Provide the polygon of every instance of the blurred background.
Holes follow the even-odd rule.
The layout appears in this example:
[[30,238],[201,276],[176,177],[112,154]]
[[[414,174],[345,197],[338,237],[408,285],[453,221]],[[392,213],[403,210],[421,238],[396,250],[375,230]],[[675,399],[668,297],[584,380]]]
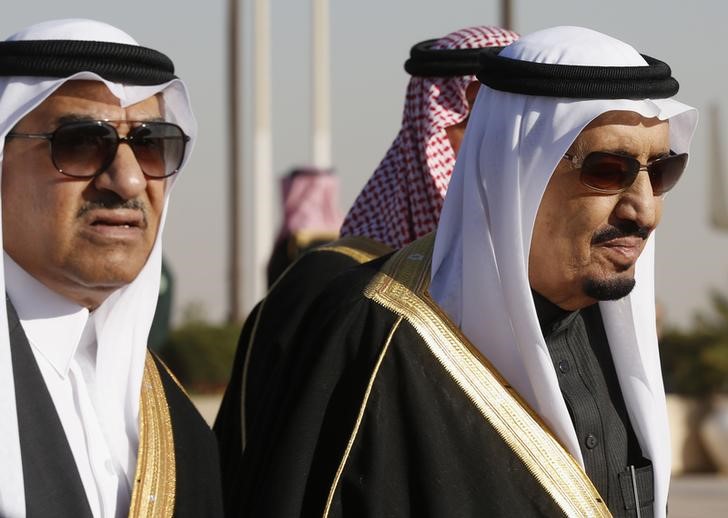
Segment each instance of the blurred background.
[[[184,371],[190,358],[213,357],[212,364],[189,373],[188,384],[200,391],[219,391],[225,382],[241,320],[265,288],[265,264],[253,257],[269,257],[280,222],[279,178],[293,170],[312,165],[331,167],[340,181],[340,208],[345,212],[390,145],[399,128],[406,83],[403,65],[412,44],[472,25],[504,23],[504,1],[369,0],[365,2],[330,2],[323,24],[328,28],[330,45],[324,72],[329,90],[330,154],[313,151],[312,0],[208,0],[201,2],[130,0],[123,2],[25,0],[5,9],[0,20],[0,38],[33,23],[52,18],[84,17],[106,21],[130,33],[141,44],[169,54],[190,90],[199,130],[195,151],[175,187],[164,236],[168,277],[160,314],[171,322],[172,334],[164,332],[153,338],[160,349],[167,343]],[[721,191],[722,155],[728,136],[727,60],[718,43],[728,15],[728,3],[668,0],[639,2],[619,0],[598,4],[574,0],[511,0],[509,10],[510,28],[523,34],[554,25],[580,25],[599,30],[630,43],[641,52],[668,62],[681,85],[679,100],[699,108],[702,117],[693,143],[688,171],[669,196],[657,238],[657,285],[666,384],[669,389],[677,472],[714,471],[718,463],[705,452],[700,425],[728,392],[728,212],[723,205],[728,193]],[[240,203],[236,219],[239,255],[231,265],[231,202],[234,193]],[[675,486],[704,504],[705,486]],[[231,56],[237,67],[237,110],[231,95]],[[256,32],[252,24],[255,18],[268,22],[269,36]],[[237,158],[238,186],[231,194],[231,167]],[[705,516],[702,511],[687,515],[673,504],[673,516]],[[231,27],[237,27],[238,43],[231,54]],[[719,491],[728,501],[728,483],[719,478]],[[231,114],[239,116],[237,135],[231,127]],[[270,57],[270,61],[254,63],[255,54]],[[717,424],[728,429],[728,414]],[[255,133],[254,120],[267,131]],[[262,100],[252,98],[256,86]]]

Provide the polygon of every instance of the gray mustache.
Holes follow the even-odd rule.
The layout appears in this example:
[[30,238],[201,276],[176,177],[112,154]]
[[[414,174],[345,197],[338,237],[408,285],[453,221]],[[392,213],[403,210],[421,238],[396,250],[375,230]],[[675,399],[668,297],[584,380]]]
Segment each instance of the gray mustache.
[[137,199],[130,200],[110,199],[101,199],[103,200],[86,201],[79,209],[76,217],[80,218],[92,210],[101,209],[125,209],[140,210],[143,215],[145,224],[147,219],[147,213],[145,203]]
[[591,243],[594,244],[599,244],[618,238],[634,236],[643,239],[647,239],[651,231],[648,227],[639,227],[635,222],[626,222],[617,226],[612,226],[599,230],[593,237]]

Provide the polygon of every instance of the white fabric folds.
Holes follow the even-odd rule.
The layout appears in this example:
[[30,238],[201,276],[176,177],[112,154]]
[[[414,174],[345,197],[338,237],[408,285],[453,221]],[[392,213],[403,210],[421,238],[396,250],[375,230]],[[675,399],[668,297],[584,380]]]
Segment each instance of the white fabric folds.
[[[584,127],[601,114],[613,110],[634,111],[645,117],[670,121],[670,147],[677,153],[687,152],[697,123],[697,110],[671,99],[648,100],[578,100],[512,94],[482,86],[472,113],[447,194],[436,237],[432,271],[431,295],[468,337],[543,418],[574,457],[583,464],[578,441],[564,401],[540,327],[529,286],[528,260],[534,222],[543,194],[556,165]],[[627,298],[599,304],[629,416],[645,456],[652,460],[655,472],[655,509],[657,516],[664,516],[670,475],[670,448],[665,399],[657,346],[654,303],[654,237],[650,238],[636,266],[636,287]],[[645,61],[633,47],[595,31],[576,27],[557,27],[530,34],[506,47],[500,55],[510,58],[545,63],[610,66],[645,66]]]

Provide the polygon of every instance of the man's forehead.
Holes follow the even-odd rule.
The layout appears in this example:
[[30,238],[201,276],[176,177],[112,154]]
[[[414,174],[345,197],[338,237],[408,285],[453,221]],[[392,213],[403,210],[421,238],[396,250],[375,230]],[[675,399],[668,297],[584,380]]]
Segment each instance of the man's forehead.
[[69,81],[60,86],[57,90],[41,103],[30,115],[40,117],[56,119],[65,118],[69,116],[100,118],[128,118],[132,116],[145,119],[158,118],[163,115],[163,95],[159,93],[132,105],[122,109],[121,102],[108,88],[103,82],[82,80],[84,81]]
[[627,151],[632,147],[642,148],[646,145],[650,147],[669,147],[669,121],[661,120],[656,117],[645,117],[636,112],[628,111],[611,111],[602,114],[596,118],[580,132],[570,149],[577,152],[584,150],[606,146],[615,151],[622,150]]

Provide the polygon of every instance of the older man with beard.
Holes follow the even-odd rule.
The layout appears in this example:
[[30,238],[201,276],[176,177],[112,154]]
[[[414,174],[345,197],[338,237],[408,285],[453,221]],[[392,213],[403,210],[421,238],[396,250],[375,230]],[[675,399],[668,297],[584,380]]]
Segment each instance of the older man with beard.
[[670,473],[669,435],[655,330],[653,233],[660,220],[665,196],[682,175],[697,118],[695,110],[670,98],[679,90],[668,66],[611,37],[580,27],[555,27],[524,36],[498,53],[483,51],[478,78],[483,82],[472,110],[436,233],[419,239],[390,256],[361,265],[336,278],[311,305],[297,334],[298,343],[285,368],[290,390],[280,398],[265,439],[257,444],[262,461],[251,466],[245,490],[253,515],[434,517],[493,516],[665,516]]

